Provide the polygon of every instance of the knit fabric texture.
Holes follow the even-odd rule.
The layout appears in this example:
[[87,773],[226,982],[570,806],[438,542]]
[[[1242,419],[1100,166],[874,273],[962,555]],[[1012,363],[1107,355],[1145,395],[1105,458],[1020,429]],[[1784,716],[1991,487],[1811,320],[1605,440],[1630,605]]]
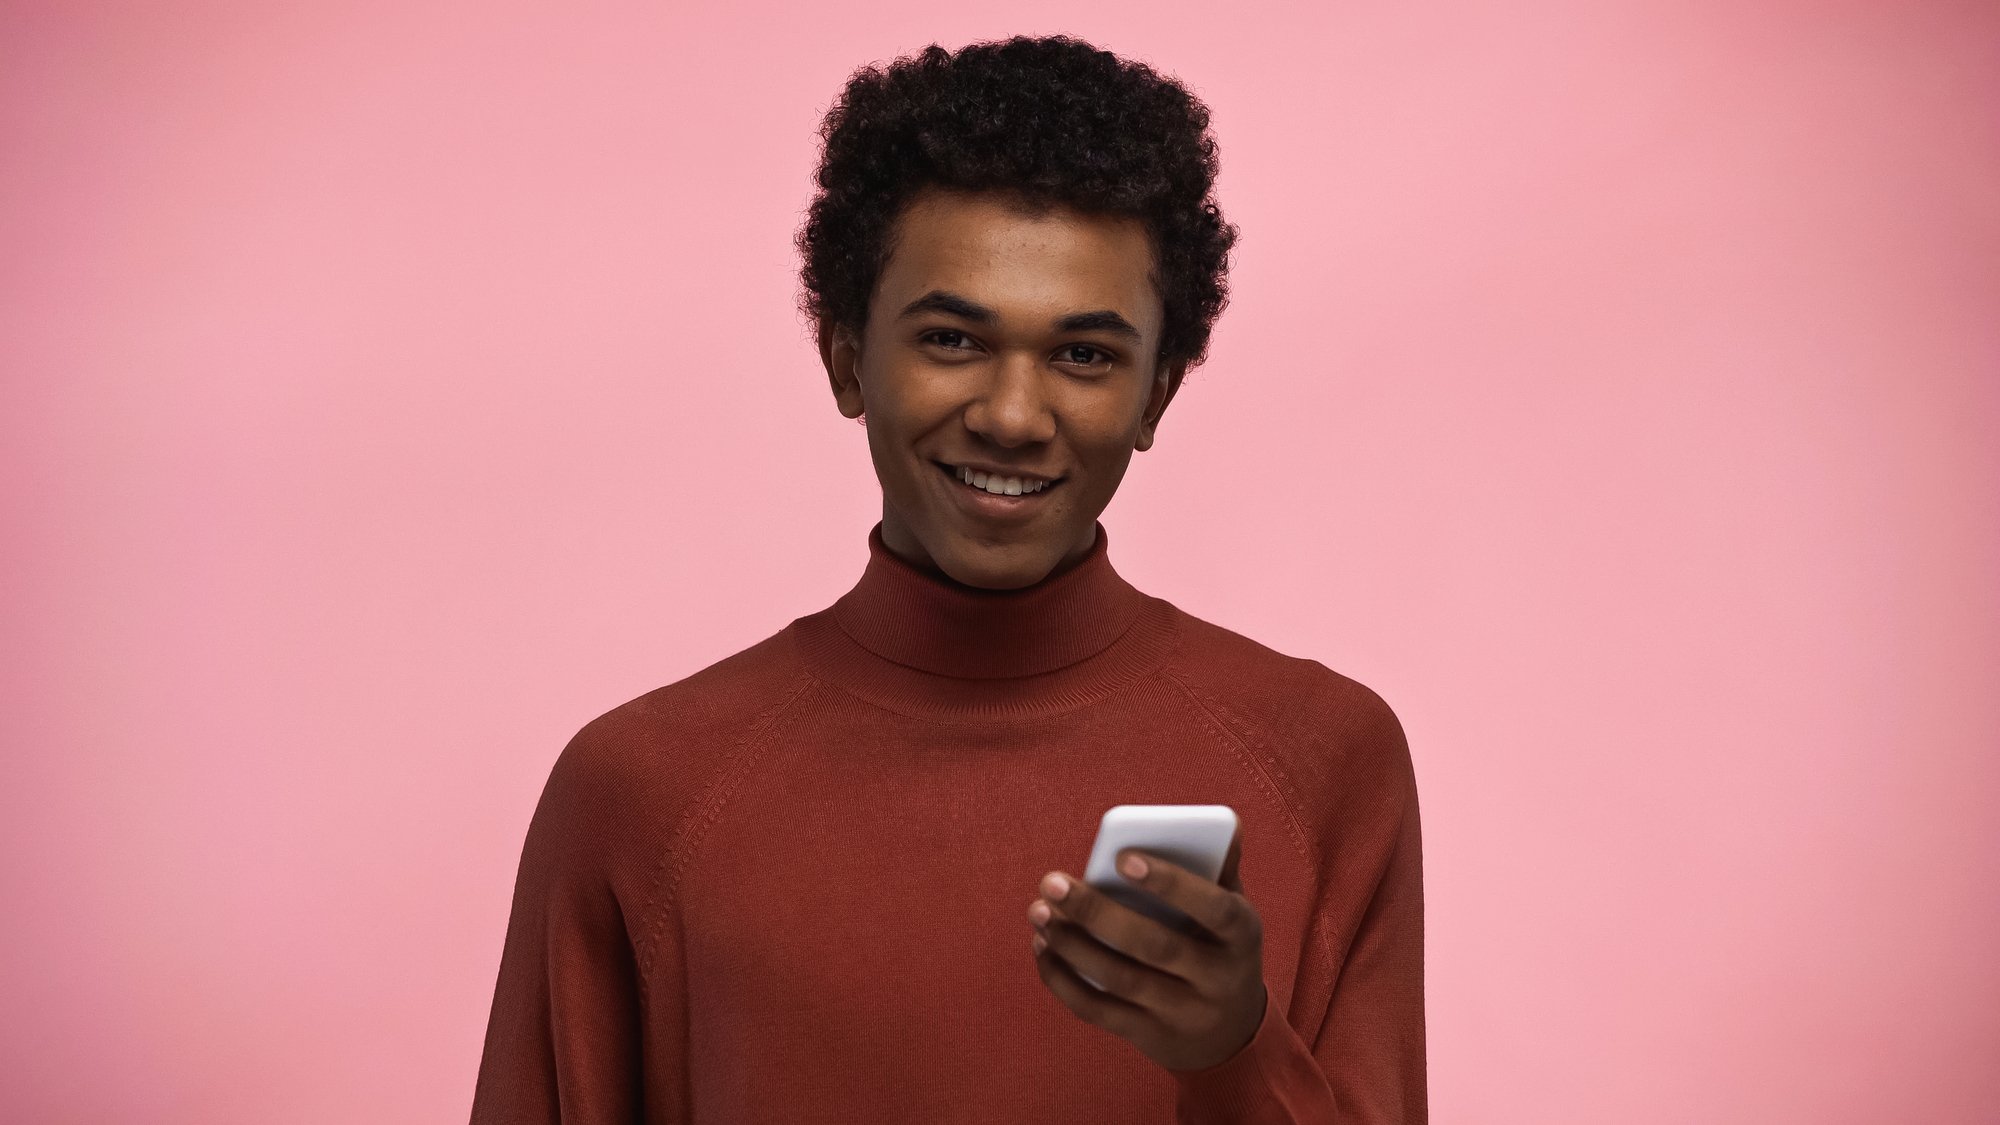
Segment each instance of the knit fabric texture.
[[[1376,692],[1314,660],[1284,655],[1134,589],[1111,566],[1106,528],[1077,565],[1022,590],[980,590],[919,569],[885,549],[877,523],[860,581],[834,604],[699,672],[618,706],[585,725],[557,757],[525,837],[474,1097],[472,1125],[824,1123],[1299,1125],[1427,1123],[1421,838],[1414,773],[1401,723]],[[1200,1071],[1171,1071],[1069,1010],[1037,976],[1026,911],[1049,870],[1080,877],[1102,814],[1116,804],[1229,804],[1240,816],[1242,890],[1261,918],[1266,1007],[1255,1036],[1232,1057]]]

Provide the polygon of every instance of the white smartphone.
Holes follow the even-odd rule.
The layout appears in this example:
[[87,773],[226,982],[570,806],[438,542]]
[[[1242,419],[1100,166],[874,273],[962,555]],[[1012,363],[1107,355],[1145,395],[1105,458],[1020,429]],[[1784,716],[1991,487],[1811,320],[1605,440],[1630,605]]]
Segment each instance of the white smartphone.
[[[1227,805],[1118,805],[1104,813],[1085,871],[1084,882],[1116,901],[1177,930],[1194,925],[1186,914],[1133,884],[1115,869],[1119,852],[1127,848],[1137,848],[1177,864],[1206,879],[1218,881],[1238,826],[1238,815]],[[1095,989],[1103,987],[1077,969],[1078,975]]]
[[1129,882],[1115,867],[1119,851],[1134,847],[1169,861],[1211,881],[1218,881],[1238,826],[1238,815],[1228,805],[1118,805],[1104,813],[1084,874],[1084,882],[1113,899],[1174,929],[1193,924],[1191,919],[1179,910]]

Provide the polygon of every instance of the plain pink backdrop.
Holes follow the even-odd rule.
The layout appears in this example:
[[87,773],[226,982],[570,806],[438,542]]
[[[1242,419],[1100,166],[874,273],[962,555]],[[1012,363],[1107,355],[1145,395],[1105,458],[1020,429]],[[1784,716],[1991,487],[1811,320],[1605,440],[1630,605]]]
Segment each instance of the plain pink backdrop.
[[1409,732],[1426,820],[1431,1088],[1438,1123],[1975,1123],[2000,1113],[2000,503],[2000,10],[1987,3],[1259,5],[1014,3],[982,14],[930,5],[573,6],[377,3],[6,4],[0,11],[0,508],[5,519],[0,807],[0,1113],[17,1122],[451,1122],[467,1113],[523,832],[555,754],[585,720],[764,638],[853,584],[880,504],[861,429],[839,417],[799,317],[792,236],[809,195],[817,120],[854,66],[939,43],[1066,30],[1179,75],[1211,106],[1223,153],[1220,202],[1244,232],[1216,341],[1106,515],[1117,568],[1146,592],[1378,689]]

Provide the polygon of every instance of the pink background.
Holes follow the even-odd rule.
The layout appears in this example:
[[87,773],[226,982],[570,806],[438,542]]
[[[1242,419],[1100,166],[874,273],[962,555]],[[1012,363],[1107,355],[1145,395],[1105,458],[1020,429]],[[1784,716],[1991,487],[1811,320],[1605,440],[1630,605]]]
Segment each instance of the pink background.
[[0,1103],[10,1121],[327,1123],[461,1121],[467,1111],[524,828],[555,753],[588,718],[760,640],[853,584],[880,501],[860,429],[839,417],[797,314],[793,232],[808,198],[817,119],[853,67],[939,42],[1064,30],[1180,74],[1213,108],[1225,164],[1219,198],[1245,234],[1216,342],[1105,518],[1124,575],[1191,612],[1369,683],[1396,707],[1412,741],[1426,822],[1431,1090],[1439,1123],[1991,1122],[2000,1053],[2000,489],[2000,10],[1987,3],[1347,5],[1010,5],[1003,17],[913,3],[679,9],[384,2],[5,5],[0,17],[0,502],[5,521],[0,806]]

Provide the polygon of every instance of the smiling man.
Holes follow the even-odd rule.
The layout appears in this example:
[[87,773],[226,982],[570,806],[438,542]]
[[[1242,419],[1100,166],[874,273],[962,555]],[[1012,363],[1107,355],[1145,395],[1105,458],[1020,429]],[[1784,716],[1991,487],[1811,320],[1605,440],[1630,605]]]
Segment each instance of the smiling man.
[[[696,674],[617,707],[584,726],[559,757],[529,825],[472,1109],[473,1122],[1064,1122],[1203,1125],[1426,1122],[1422,860],[1415,775],[1400,723],[1377,694],[1315,660],[1284,655],[1136,590],[1112,568],[1102,514],[1207,343],[1235,234],[1210,197],[1217,162],[1206,109],[1174,80],[1073,39],[1049,37],[926,52],[856,74],[826,120],[818,193],[800,236],[805,296],[836,405],[864,424],[884,503],[860,581],[831,606]],[[1155,857],[1126,873],[1192,921],[1171,929],[1077,879],[1100,818],[1114,804],[1229,804],[1242,826],[1218,881]]]
[[1081,562],[1097,541],[1095,523],[1121,482],[1134,451],[1145,449],[1187,362],[1158,358],[1164,310],[1151,281],[1152,257],[1145,225],[1133,217],[1093,215],[996,191],[970,192],[927,186],[915,193],[896,226],[895,250],[875,287],[863,331],[832,322],[822,336],[822,351],[838,403],[849,416],[870,415],[870,447],[884,492],[883,543],[893,555],[968,586],[997,590],[1028,587]]

